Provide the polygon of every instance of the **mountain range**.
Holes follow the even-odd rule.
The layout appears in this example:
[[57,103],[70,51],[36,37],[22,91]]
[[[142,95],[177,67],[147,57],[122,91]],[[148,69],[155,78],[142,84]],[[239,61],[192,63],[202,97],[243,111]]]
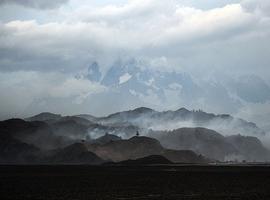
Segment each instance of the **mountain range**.
[[[270,86],[260,77],[253,75],[245,75],[238,77],[224,77],[219,75],[206,80],[196,78],[192,76],[187,72],[179,70],[168,70],[169,66],[158,66],[143,60],[131,58],[124,60],[117,60],[106,70],[96,62],[91,63],[88,70],[79,77],[90,80],[107,88],[104,92],[98,94],[94,94],[85,99],[85,104],[96,105],[92,110],[94,113],[96,108],[100,109],[100,102],[110,112],[115,112],[121,109],[129,109],[131,105],[139,107],[143,105],[157,109],[159,108],[164,109],[175,109],[183,105],[190,108],[199,108],[210,109],[216,112],[221,112],[225,110],[230,113],[234,113],[246,103],[264,103],[270,100]],[[108,98],[115,102],[113,107],[106,106],[105,102]]]
[[[70,163],[77,164],[100,164],[108,162],[117,163],[127,160],[136,160],[151,156],[161,156],[170,161],[176,163],[203,163],[219,161],[239,160],[254,161],[266,161],[270,160],[270,152],[261,142],[258,138],[265,133],[253,123],[227,115],[217,115],[200,111],[192,111],[182,108],[175,111],[169,111],[159,112],[149,108],[141,107],[133,110],[125,111],[112,114],[105,117],[97,117],[90,115],[84,114],[73,116],[63,116],[58,114],[48,113],[43,113],[24,119],[11,119],[0,122],[0,149],[1,147],[0,159],[0,163],[37,163],[66,164]],[[219,127],[224,127],[222,132],[217,131]],[[210,126],[217,129],[209,129]]]
[[156,130],[163,130],[174,129],[187,126],[188,127],[196,127],[200,126],[209,128],[220,132],[226,135],[238,134],[249,135],[263,135],[266,133],[258,127],[255,123],[250,122],[224,114],[220,115],[216,115],[211,113],[207,113],[200,110],[196,111],[191,111],[184,108],[181,108],[175,111],[168,110],[170,111],[159,112],[145,107],[141,107],[136,109],[112,114],[106,117],[101,118],[100,117],[98,121],[102,124],[129,123],[138,127],[151,129]]
[[[259,112],[260,108],[265,105],[270,101],[270,87],[266,81],[259,77],[254,75],[245,75],[237,77],[225,77],[220,75],[214,75],[210,77],[195,77],[186,71],[181,70],[181,67],[177,68],[168,66],[164,67],[155,65],[150,62],[137,59],[127,59],[125,60],[119,60],[108,66],[99,63],[95,61],[84,70],[70,74],[75,82],[83,82],[83,89],[75,91],[64,97],[60,95],[49,95],[43,98],[34,99],[28,107],[24,109],[24,116],[29,113],[35,113],[45,111],[43,110],[59,113],[91,113],[97,116],[103,116],[121,111],[129,110],[138,107],[148,107],[158,111],[170,110],[173,112],[167,112],[167,116],[174,115],[178,108],[183,106],[191,111],[193,107],[196,110],[202,109],[217,113],[230,113],[231,115],[245,117],[245,119],[256,122],[265,132],[269,131],[267,109]],[[185,120],[178,124],[173,123],[152,123],[152,130],[163,130],[165,125],[166,130],[184,127],[193,127],[202,126],[216,131],[225,135],[237,134],[253,136],[254,133],[263,134],[263,130],[258,130],[251,122],[249,126],[243,126],[243,121],[233,118],[228,115],[219,115],[211,118],[215,119],[202,124],[197,121],[193,125],[193,120]],[[88,115],[80,116],[78,116],[94,122],[96,117]],[[222,118],[229,118],[224,122]]]
[[209,129],[203,128],[181,128],[171,131],[162,131],[149,133],[149,137],[154,137],[161,141],[161,144],[167,148],[174,149],[184,149],[191,150],[197,153],[204,155],[212,159],[221,160],[237,160],[260,161],[269,160],[269,150],[265,148],[259,139],[255,137],[238,135],[224,136],[217,132]]

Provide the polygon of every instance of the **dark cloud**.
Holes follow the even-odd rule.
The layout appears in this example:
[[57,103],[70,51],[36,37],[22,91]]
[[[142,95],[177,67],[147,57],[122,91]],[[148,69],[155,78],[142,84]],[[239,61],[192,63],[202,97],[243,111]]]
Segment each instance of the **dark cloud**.
[[56,8],[63,4],[68,2],[70,0],[55,0],[51,1],[45,0],[0,0],[0,5],[7,4],[16,4],[21,5],[27,7],[39,9],[51,9]]
[[243,0],[241,3],[242,7],[248,11],[251,12],[255,12],[253,11],[259,12],[264,15],[269,16],[270,16],[270,1],[268,0]]

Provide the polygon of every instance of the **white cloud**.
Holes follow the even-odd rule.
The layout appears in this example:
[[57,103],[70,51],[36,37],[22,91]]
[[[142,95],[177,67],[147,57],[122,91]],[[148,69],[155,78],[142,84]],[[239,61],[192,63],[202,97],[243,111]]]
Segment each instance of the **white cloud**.
[[243,0],[241,4],[247,11],[251,12],[255,12],[259,14],[266,15],[270,16],[270,1],[268,0]]
[[[212,6],[202,9],[204,1],[193,1],[189,3],[185,0],[131,0],[115,4],[111,3],[99,6],[82,0],[73,0],[68,4],[46,14],[54,16],[43,19],[31,15],[32,20],[24,20],[19,17],[15,20],[5,22],[0,19],[0,88],[4,97],[0,99],[0,104],[2,113],[10,114],[9,110],[22,111],[33,99],[44,98],[48,95],[57,98],[72,98],[74,103],[81,103],[90,93],[104,89],[85,80],[77,79],[62,74],[66,73],[75,74],[88,66],[94,60],[107,64],[116,59],[124,57],[131,57],[142,58],[150,61],[148,66],[160,68],[164,71],[173,69],[187,71],[199,80],[209,76],[228,74],[259,74],[266,80],[270,79],[269,63],[270,37],[269,0],[259,0],[229,1],[234,3],[228,4],[226,0],[215,4],[218,8]],[[61,1],[15,1],[18,3],[36,8],[52,8],[59,7]],[[199,99],[203,108],[210,100]],[[179,99],[178,95],[174,95],[171,105]],[[154,97],[149,93],[148,102],[153,102]],[[214,5],[213,1],[207,0],[206,4]],[[211,90],[208,96],[216,97]],[[16,96],[21,96],[21,102],[17,101]],[[226,108],[232,106],[227,102]],[[19,82],[14,82],[15,78]]]
[[159,38],[155,38],[155,43],[162,43],[168,45],[168,41],[172,43],[178,42],[185,43],[196,40],[201,39],[201,40],[206,39],[209,41],[208,39],[212,37],[213,38],[209,40],[215,41],[217,39],[224,39],[224,37],[230,36],[232,31],[234,31],[238,29],[242,29],[246,32],[245,27],[247,27],[255,22],[254,16],[244,12],[239,4],[232,4],[234,5],[229,5],[222,8],[218,8],[210,10],[204,11],[192,8],[186,7],[181,7],[175,10],[174,18],[176,23],[172,24],[163,31]]
[[[93,60],[105,60],[111,57],[118,57],[124,55],[131,55],[149,57],[153,54],[158,57],[163,57],[170,58],[174,54],[190,53],[190,48],[199,49],[204,42],[207,45],[237,37],[243,37],[253,31],[259,32],[266,31],[256,27],[261,23],[259,17],[254,13],[246,12],[240,4],[234,4],[219,8],[207,10],[202,10],[190,7],[184,7],[173,1],[165,2],[160,0],[154,1],[153,0],[141,1],[133,0],[121,6],[113,6],[96,7],[82,6],[74,10],[65,10],[63,15],[66,19],[56,22],[40,23],[34,20],[30,21],[11,21],[0,25],[0,69],[10,70],[11,69],[50,70],[54,69],[61,70],[67,70],[85,67],[86,64]],[[260,25],[265,29],[265,24]]]
[[88,80],[84,79],[77,79],[72,77],[68,79],[67,79],[62,83],[59,85],[55,87],[53,87],[49,90],[49,94],[53,97],[64,97],[82,96],[89,95],[96,92],[100,92],[104,90],[105,89],[104,87],[97,84],[98,83],[93,83]]
[[70,100],[76,104],[82,103],[89,95],[98,93],[102,92],[106,90],[106,88],[96,83],[93,83],[87,80],[81,79],[76,79],[71,76],[65,74],[57,73],[41,73],[30,71],[27,72],[23,71],[16,71],[18,72],[0,73],[0,91],[1,95],[0,102],[0,108],[1,112],[0,117],[1,118],[8,116],[12,117],[21,115],[27,107],[31,106],[32,103],[37,100],[49,98],[61,98],[66,100],[66,101]]

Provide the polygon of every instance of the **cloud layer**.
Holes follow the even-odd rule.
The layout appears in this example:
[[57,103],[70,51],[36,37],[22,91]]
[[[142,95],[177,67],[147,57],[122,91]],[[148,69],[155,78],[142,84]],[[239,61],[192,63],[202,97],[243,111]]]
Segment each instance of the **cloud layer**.
[[[139,60],[147,61],[143,67],[152,67],[164,71],[175,71],[188,73],[200,85],[206,84],[208,96],[214,99],[219,93],[219,89],[229,94],[223,99],[236,99],[237,104],[223,105],[226,111],[230,106],[237,113],[253,113],[258,103],[260,108],[268,105],[268,88],[270,77],[269,63],[270,39],[270,5],[268,0],[218,1],[209,0],[203,1],[168,0],[141,0],[119,1],[101,1],[93,3],[81,0],[35,1],[28,0],[24,1],[11,0],[6,2],[2,0],[0,9],[14,9],[14,4],[24,6],[19,8],[28,19],[9,11],[5,19],[12,16],[13,20],[0,20],[0,92],[4,95],[0,103],[2,118],[15,113],[27,115],[26,109],[32,106],[31,111],[35,111],[34,105],[37,101],[43,105],[48,96],[57,100],[57,104],[63,105],[67,100],[88,107],[92,106],[83,102],[92,94],[99,94],[108,89],[102,85],[80,78],[73,78],[78,74],[83,73],[93,61],[99,61],[103,75],[116,60],[133,57]],[[216,104],[209,99],[196,99],[203,108],[210,104],[214,111],[220,111],[221,104]],[[256,85],[244,82],[241,78],[251,74],[256,77]],[[16,96],[22,96],[22,103],[16,102]],[[175,104],[180,101],[176,95],[174,99]],[[71,105],[61,108],[64,112]],[[35,12],[29,8],[36,8]],[[254,87],[256,92],[250,91]],[[244,86],[252,86],[248,89]],[[95,102],[94,106],[99,108]]]
[[27,7],[39,9],[49,9],[56,8],[63,4],[68,2],[70,0],[55,0],[51,1],[45,0],[0,0],[0,4],[15,4]]
[[[168,57],[172,60],[188,56],[209,56],[203,54],[210,52],[214,48],[219,48],[223,51],[230,49],[233,44],[241,57],[249,53],[242,45],[247,41],[253,42],[255,49],[258,38],[265,43],[269,43],[269,18],[260,11],[259,15],[256,11],[262,7],[258,3],[258,8],[250,9],[250,3],[234,4],[208,10],[202,10],[191,7],[182,6],[173,1],[168,1],[165,5],[164,1],[155,1],[151,0],[141,1],[135,0],[121,6],[112,5],[100,7],[82,6],[72,10],[63,10],[56,15],[63,20],[45,23],[41,23],[36,20],[26,21],[18,20],[0,24],[0,50],[1,54],[0,67],[3,70],[25,69],[36,70],[52,69],[67,70],[85,66],[88,61],[98,59],[102,60],[125,55],[155,57]],[[193,65],[188,63],[178,63],[185,65]],[[208,47],[210,51],[204,51]],[[223,55],[228,52],[221,52]]]

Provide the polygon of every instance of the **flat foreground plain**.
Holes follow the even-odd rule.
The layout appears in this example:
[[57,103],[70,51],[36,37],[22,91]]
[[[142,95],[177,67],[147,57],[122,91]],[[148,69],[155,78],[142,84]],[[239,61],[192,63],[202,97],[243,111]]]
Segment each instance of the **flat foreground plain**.
[[142,166],[101,166],[97,167],[89,166],[0,166],[0,200],[11,199],[25,200],[32,199],[69,200],[86,199],[93,200],[106,199],[110,200],[117,199],[123,200],[128,199],[140,200],[147,199],[173,199],[193,200],[198,199],[213,200],[225,199],[236,200],[241,199],[246,200],[261,199],[270,199],[270,168],[265,166]]

